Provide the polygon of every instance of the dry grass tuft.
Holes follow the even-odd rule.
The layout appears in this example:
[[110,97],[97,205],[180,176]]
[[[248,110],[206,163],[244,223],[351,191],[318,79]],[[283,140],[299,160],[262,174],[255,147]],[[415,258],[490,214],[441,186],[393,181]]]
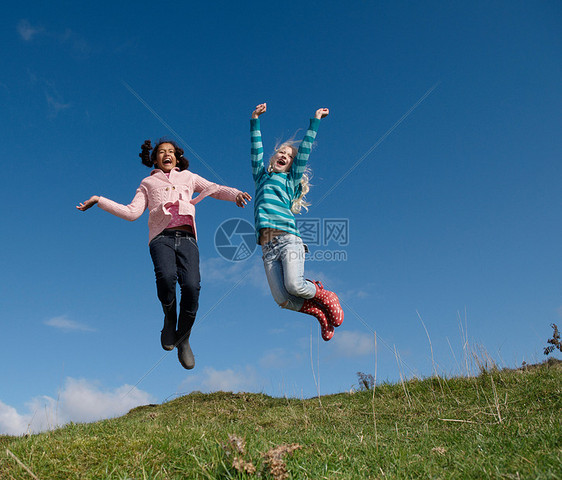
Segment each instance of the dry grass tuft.
[[228,434],[229,442],[225,446],[225,450],[232,452],[235,452],[241,454],[245,454],[245,440],[242,438],[234,434]]
[[246,443],[244,439],[234,434],[228,434],[228,443],[224,444],[223,447],[228,457],[232,456],[232,467],[238,471],[252,474],[256,472],[256,468],[251,461],[246,461],[243,457],[246,452]]
[[252,462],[248,462],[243,459],[243,458],[237,456],[233,458],[232,465],[237,471],[252,474],[256,472],[256,469]]
[[302,447],[301,445],[295,443],[289,445],[283,444],[270,450],[264,454],[267,463],[271,474],[275,480],[285,480],[289,478],[285,462],[283,457]]
[[438,447],[434,447],[431,451],[440,455],[445,455],[445,454],[447,450],[445,447],[439,446]]

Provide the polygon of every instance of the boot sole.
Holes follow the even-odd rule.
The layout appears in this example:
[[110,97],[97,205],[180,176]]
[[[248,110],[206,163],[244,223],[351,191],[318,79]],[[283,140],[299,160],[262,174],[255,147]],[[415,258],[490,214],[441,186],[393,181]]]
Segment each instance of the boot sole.
[[188,342],[183,342],[187,344],[186,346],[179,344],[178,347],[178,359],[183,368],[190,370],[194,368],[195,364],[195,359],[192,351],[190,346]]

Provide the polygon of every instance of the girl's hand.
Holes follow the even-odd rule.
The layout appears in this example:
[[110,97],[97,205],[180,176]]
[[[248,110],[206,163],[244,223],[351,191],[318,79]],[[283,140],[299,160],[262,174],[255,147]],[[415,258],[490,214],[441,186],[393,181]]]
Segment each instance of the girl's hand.
[[267,104],[265,103],[264,103],[256,106],[255,109],[252,114],[251,118],[253,119],[257,119],[261,114],[265,113],[267,108]]
[[87,210],[99,202],[99,196],[95,195],[89,199],[82,203],[81,203],[75,207],[81,211],[85,211]]
[[236,200],[236,205],[239,207],[244,208],[248,201],[249,201],[253,198],[246,192],[241,192],[237,195]]
[[329,115],[329,109],[327,108],[321,108],[316,111],[315,116],[316,119],[321,119]]

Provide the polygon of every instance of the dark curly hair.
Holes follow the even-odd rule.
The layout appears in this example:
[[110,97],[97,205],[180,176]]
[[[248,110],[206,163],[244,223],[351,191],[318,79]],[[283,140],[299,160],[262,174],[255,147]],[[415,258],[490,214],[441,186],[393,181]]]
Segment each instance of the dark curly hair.
[[150,140],[146,140],[141,147],[141,153],[138,153],[142,163],[143,164],[148,167],[152,167],[156,168],[156,158],[158,149],[161,144],[166,143],[173,145],[177,162],[177,166],[181,171],[189,169],[189,160],[184,156],[184,152],[175,141],[164,138],[160,138],[153,150]]

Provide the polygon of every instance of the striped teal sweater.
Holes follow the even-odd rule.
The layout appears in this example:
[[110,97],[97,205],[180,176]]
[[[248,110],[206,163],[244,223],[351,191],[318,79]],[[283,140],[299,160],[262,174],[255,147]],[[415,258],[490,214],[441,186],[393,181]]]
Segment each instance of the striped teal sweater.
[[263,147],[259,119],[251,119],[251,151],[252,171],[255,184],[254,212],[256,236],[259,243],[259,230],[265,228],[271,228],[284,231],[299,236],[301,236],[297,228],[294,215],[291,211],[291,206],[294,199],[299,197],[302,190],[300,182],[305,169],[320,122],[320,120],[314,118],[310,120],[310,124],[289,172],[285,173],[268,172],[263,161]]

